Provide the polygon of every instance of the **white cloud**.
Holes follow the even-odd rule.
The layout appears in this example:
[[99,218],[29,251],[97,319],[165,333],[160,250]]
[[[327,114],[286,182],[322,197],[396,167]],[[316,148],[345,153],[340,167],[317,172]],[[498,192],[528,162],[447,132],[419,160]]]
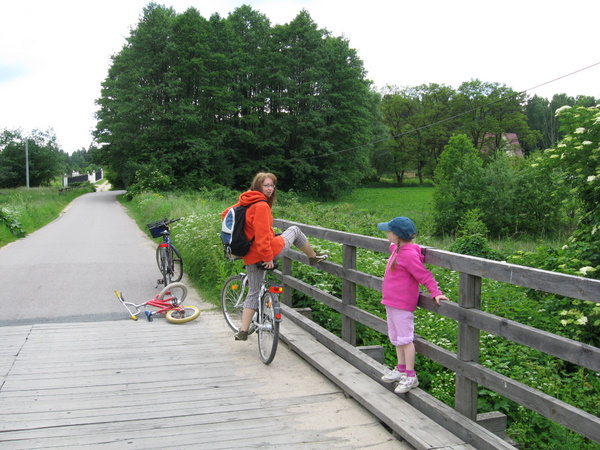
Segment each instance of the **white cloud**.
[[[595,16],[587,0],[573,0],[559,8],[549,7],[546,2],[507,0],[501,4],[476,0],[406,2],[401,0],[371,0],[367,2],[350,2],[343,0],[172,0],[158,3],[173,7],[179,13],[193,6],[206,18],[216,12],[225,17],[241,4],[248,4],[268,17],[272,23],[287,23],[305,8],[320,28],[326,28],[335,36],[345,36],[363,61],[369,77],[379,88],[385,85],[412,86],[432,82],[456,86],[472,78],[502,83],[518,91],[529,89],[598,62]],[[54,0],[22,0],[18,2],[4,2],[0,9],[0,128],[54,129],[64,150],[70,152],[89,145],[92,139],[90,132],[94,127],[95,100],[100,96],[100,84],[106,76],[111,56],[121,49],[131,28],[136,26],[144,7],[150,2],[139,0]],[[547,98],[557,93],[592,95],[600,99],[600,64],[530,92]]]

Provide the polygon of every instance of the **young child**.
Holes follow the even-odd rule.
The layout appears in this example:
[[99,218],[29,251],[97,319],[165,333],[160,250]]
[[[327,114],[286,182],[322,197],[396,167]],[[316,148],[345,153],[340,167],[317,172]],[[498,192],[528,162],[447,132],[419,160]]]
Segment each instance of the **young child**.
[[383,280],[382,289],[382,303],[386,308],[388,331],[389,339],[396,349],[398,364],[390,373],[382,377],[382,381],[387,383],[398,382],[395,393],[404,393],[420,385],[415,371],[414,322],[414,312],[417,306],[419,295],[419,284],[424,285],[439,306],[441,300],[449,300],[439,289],[436,281],[431,273],[424,265],[424,256],[421,251],[421,247],[416,244],[412,243],[416,233],[416,228],[412,220],[406,217],[397,217],[388,222],[378,224],[378,230],[387,231],[387,237],[390,242],[390,249],[391,255],[388,261]]

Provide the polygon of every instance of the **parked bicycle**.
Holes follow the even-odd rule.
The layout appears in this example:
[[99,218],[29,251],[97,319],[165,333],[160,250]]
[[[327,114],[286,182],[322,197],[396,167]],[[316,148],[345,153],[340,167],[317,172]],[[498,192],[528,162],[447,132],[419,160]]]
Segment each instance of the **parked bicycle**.
[[[122,293],[115,290],[115,294],[129,313],[132,320],[138,320],[137,315],[141,313],[143,309],[148,321],[152,322],[154,317],[159,314],[165,316],[167,321],[174,323],[182,323],[189,322],[196,319],[200,314],[200,309],[191,305],[181,306],[187,295],[187,287],[182,283],[171,283],[163,289],[151,300],[138,304],[125,301]],[[156,308],[156,310],[150,310],[149,307]]]
[[172,242],[170,234],[170,225],[182,219],[165,219],[147,224],[153,238],[157,238],[162,237],[162,241],[156,249],[156,261],[159,269],[162,275],[162,279],[157,279],[157,286],[161,284],[166,286],[173,282],[177,282],[181,280],[183,275],[183,260],[179,252]]
[[[284,289],[279,285],[266,280],[267,269],[265,269],[261,286],[259,298],[259,308],[252,320],[248,333],[249,335],[257,331],[258,339],[258,346],[260,357],[263,363],[270,364],[274,359],[278,344],[281,315],[279,296]],[[248,279],[245,272],[229,277],[225,282],[221,292],[221,306],[226,322],[233,331],[238,331],[242,321],[243,304],[248,292]],[[256,263],[258,267],[263,268],[261,263]]]

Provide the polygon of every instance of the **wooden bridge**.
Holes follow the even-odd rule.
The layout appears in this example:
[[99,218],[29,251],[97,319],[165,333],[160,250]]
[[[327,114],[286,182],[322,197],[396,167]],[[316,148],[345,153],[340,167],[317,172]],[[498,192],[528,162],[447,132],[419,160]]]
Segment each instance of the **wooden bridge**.
[[[456,372],[455,408],[449,407],[418,388],[399,396],[378,379],[389,369],[354,344],[357,322],[385,334],[385,321],[356,307],[356,285],[381,290],[381,279],[356,270],[357,248],[387,253],[387,242],[380,239],[298,224],[308,236],[342,244],[343,264],[325,261],[318,268],[343,280],[342,298],[336,298],[293,276],[292,260],[306,262],[304,255],[294,251],[282,262],[280,277],[285,286],[283,344],[270,367],[259,362],[255,341],[235,342],[219,312],[205,310],[198,320],[184,325],[128,320],[87,323],[25,325],[0,327],[0,449],[19,449],[85,447],[120,448],[275,448],[476,449],[510,449],[514,446],[502,438],[502,415],[477,413],[477,390],[480,385],[535,411],[595,441],[600,443],[600,419],[478,364],[480,329],[588,369],[600,372],[600,350],[480,311],[482,277],[594,302],[600,299],[600,282],[426,248],[426,262],[460,272],[460,299],[437,306],[423,294],[419,306],[458,322],[458,351],[453,354],[418,337],[417,352]],[[290,306],[292,290],[304,292],[342,314],[343,331],[341,339],[324,330]],[[294,223],[277,220],[275,224],[283,229]]]
[[[219,449],[242,448],[370,448],[385,450],[413,448],[394,437],[377,419],[283,344],[274,362],[266,367],[259,359],[256,343],[253,336],[246,342],[235,342],[219,311],[206,311],[195,321],[177,326],[162,320],[133,322],[125,317],[119,321],[75,323],[49,323],[33,325],[0,327],[0,449],[85,448],[130,449],[200,448]],[[289,331],[289,339],[306,339]]]

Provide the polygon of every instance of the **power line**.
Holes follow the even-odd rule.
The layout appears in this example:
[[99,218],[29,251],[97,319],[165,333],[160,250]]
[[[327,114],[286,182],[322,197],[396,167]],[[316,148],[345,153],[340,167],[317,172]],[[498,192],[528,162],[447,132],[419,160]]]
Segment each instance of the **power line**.
[[392,136],[381,139],[342,150],[331,152],[325,154],[305,157],[301,159],[306,160],[329,156],[347,152],[363,147],[380,143],[381,142],[397,138],[449,121],[456,119],[464,115],[471,113],[475,111],[518,96],[546,85],[560,80],[578,73],[596,66],[600,64],[600,62],[598,62],[561,76],[528,89],[518,92],[506,97],[501,98],[492,102],[484,104],[461,113],[411,130]]

